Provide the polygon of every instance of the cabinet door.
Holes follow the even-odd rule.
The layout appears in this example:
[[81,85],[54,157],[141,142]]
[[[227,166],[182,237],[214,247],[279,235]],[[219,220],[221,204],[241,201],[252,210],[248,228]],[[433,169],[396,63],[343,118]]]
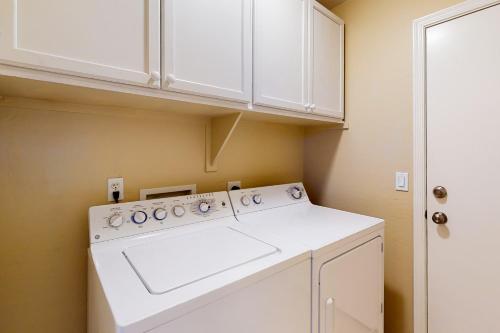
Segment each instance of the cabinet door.
[[309,0],[255,0],[254,21],[254,104],[275,107],[298,111],[307,111],[306,103],[308,99],[307,92],[307,35],[307,16]]
[[342,119],[344,118],[344,24],[342,20],[334,15],[328,10],[314,0],[311,15],[311,90],[311,110],[315,113]]
[[18,66],[137,85],[159,87],[160,81],[160,0],[87,0],[83,1],[69,0],[2,0],[0,4],[0,62]]
[[340,333],[344,332],[357,333],[364,333],[383,332],[383,262],[382,239],[378,237],[342,255],[323,265],[320,271],[320,312],[319,316],[320,324],[320,333]]
[[252,0],[165,0],[163,41],[164,45],[163,68],[164,89],[247,102],[251,101],[252,31],[251,23],[252,11]]

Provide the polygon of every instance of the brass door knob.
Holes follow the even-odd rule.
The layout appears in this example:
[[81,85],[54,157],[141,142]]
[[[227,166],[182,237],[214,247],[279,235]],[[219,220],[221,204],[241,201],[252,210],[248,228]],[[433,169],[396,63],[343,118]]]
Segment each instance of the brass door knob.
[[448,219],[446,214],[442,212],[435,212],[432,216],[432,218],[433,222],[439,225],[442,225],[447,223]]
[[433,188],[433,193],[435,197],[436,198],[441,199],[446,197],[447,195],[447,191],[445,187],[441,186],[437,186]]

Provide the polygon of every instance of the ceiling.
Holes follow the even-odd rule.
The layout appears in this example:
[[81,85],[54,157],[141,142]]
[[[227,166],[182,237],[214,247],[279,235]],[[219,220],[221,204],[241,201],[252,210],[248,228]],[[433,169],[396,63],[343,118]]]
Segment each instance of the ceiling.
[[343,2],[347,0],[318,0],[319,2],[325,6],[325,7],[330,9],[337,5],[341,4]]

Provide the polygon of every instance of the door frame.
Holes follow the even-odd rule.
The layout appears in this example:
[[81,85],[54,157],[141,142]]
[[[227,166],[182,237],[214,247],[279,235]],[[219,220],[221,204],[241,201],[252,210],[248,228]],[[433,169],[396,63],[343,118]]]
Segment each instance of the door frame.
[[500,4],[500,0],[469,0],[459,4],[418,19],[413,21],[413,146],[413,179],[414,183],[413,200],[413,275],[413,297],[414,333],[428,333],[427,270],[427,220],[425,216],[426,208],[426,119],[426,29],[441,23],[496,5]]

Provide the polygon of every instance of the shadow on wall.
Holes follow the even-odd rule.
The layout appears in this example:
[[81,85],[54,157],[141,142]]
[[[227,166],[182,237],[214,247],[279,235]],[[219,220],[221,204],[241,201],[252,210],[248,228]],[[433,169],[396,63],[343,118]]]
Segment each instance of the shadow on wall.
[[398,320],[394,320],[389,323],[387,320],[387,316],[385,316],[386,320],[384,324],[386,331],[390,328],[391,332],[404,332],[405,328],[404,323],[410,320],[404,317],[406,313],[404,296],[396,291],[386,284],[385,283],[384,290],[384,313],[390,313],[392,318],[398,318]]
[[[311,128],[306,130],[305,140],[304,161],[305,168],[304,173],[305,174],[304,181],[308,195],[311,201],[316,204],[321,204],[328,195],[328,186],[323,186],[330,181],[330,176],[333,172],[333,167],[338,149],[337,149],[340,144],[344,130],[321,128]],[[308,149],[313,147],[315,149]]]

